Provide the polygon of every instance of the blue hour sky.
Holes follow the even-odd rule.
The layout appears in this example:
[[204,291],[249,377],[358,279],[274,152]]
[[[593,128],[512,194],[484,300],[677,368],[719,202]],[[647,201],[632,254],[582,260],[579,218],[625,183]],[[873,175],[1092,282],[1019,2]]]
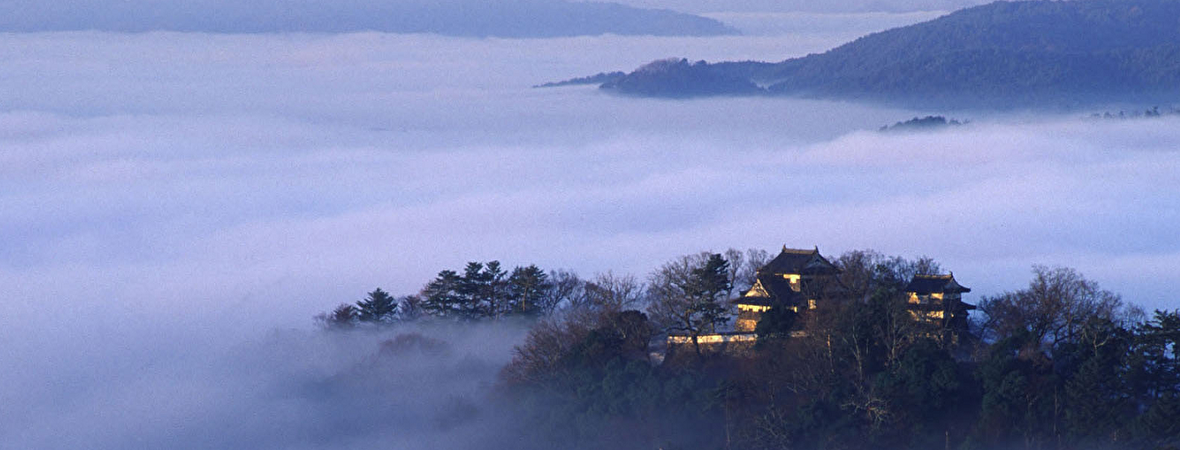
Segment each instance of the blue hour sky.
[[[1176,118],[1101,121],[1075,113],[917,111],[845,102],[760,98],[675,101],[613,97],[590,87],[531,89],[530,85],[608,70],[629,70],[657,58],[781,60],[827,49],[860,35],[932,17],[952,4],[835,3],[830,12],[789,10],[763,2],[737,3],[724,10],[702,0],[682,3],[687,11],[734,19],[746,35],[710,37],[589,36],[541,39],[471,38],[389,33],[128,33],[93,31],[0,34],[0,277],[6,300],[0,303],[0,401],[29,407],[0,409],[0,440],[19,448],[365,448],[399,438],[397,448],[468,448],[486,438],[488,421],[443,432],[392,411],[405,428],[358,425],[356,437],[331,436],[323,421],[365,404],[359,398],[313,396],[295,386],[352,370],[372,358],[383,335],[326,338],[312,331],[311,316],[380,286],[396,294],[413,294],[438,271],[480,259],[572,269],[586,275],[609,271],[644,276],[667,259],[703,250],[818,246],[827,256],[865,247],[896,255],[934,257],[973,290],[967,301],[1024,286],[1033,264],[1072,266],[1127,300],[1151,308],[1177,308],[1174,289],[1180,282],[1180,201],[1180,130]],[[455,380],[432,391],[393,383],[385,388],[419,418],[449,414],[439,405],[489,382],[521,336],[520,327],[504,326],[455,337],[453,358],[389,369],[415,379]],[[967,126],[920,134],[877,133],[880,126],[930,113],[972,120]],[[105,4],[53,2],[58,9],[91,8]],[[630,0],[637,7],[666,7],[655,0]]]

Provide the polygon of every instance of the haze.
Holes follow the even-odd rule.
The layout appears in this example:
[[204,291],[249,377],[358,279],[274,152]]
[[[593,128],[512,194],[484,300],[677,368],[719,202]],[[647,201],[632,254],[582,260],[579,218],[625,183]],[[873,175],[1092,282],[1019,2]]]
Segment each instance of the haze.
[[[849,103],[776,99],[647,100],[608,96],[591,87],[531,89],[534,84],[611,70],[627,70],[661,57],[718,60],[778,60],[824,50],[858,35],[940,13],[856,13],[784,27],[747,15],[764,26],[746,36],[700,38],[603,36],[550,39],[470,39],[398,34],[26,33],[0,34],[0,283],[7,297],[0,307],[0,404],[19,406],[0,411],[0,440],[25,448],[184,448],[341,448],[362,448],[395,432],[364,424],[353,441],[319,429],[328,412],[355,406],[348,394],[319,400],[289,383],[334,377],[374,355],[383,336],[328,338],[311,331],[311,316],[380,286],[399,295],[415,292],[438,271],[474,260],[643,275],[671,257],[707,249],[817,247],[827,256],[862,247],[905,256],[931,255],[973,291],[968,301],[1025,285],[1031,264],[1067,265],[1147,308],[1174,308],[1179,274],[1180,123],[1176,119],[1092,120],[1083,112],[1057,114],[912,111]],[[492,378],[521,331],[511,327],[454,337],[455,354],[432,366],[406,369],[425,381],[456,363],[471,377],[397,404],[408,408],[465,395]],[[880,126],[928,113],[972,120],[970,125],[922,134],[877,133]],[[469,448],[484,435],[479,421],[460,431],[401,441],[398,448]],[[702,2],[692,10],[737,16],[758,8],[748,4],[720,12]]]
[[712,19],[665,10],[634,8],[615,3],[554,0],[501,0],[495,1],[451,0],[407,0],[391,1],[357,0],[290,0],[268,1],[197,0],[180,3],[155,0],[73,0],[49,3],[32,0],[10,0],[0,5],[0,31],[69,31],[90,30],[123,32],[168,31],[230,33],[285,32],[345,32],[374,31],[404,33],[434,33],[463,36],[543,37],[612,34],[633,35],[686,35],[701,36],[733,34],[733,30]]
[[818,12],[823,13],[890,12],[897,13],[919,11],[948,11],[988,3],[981,0],[835,0],[820,2],[801,0],[746,0],[735,2],[723,2],[715,0],[620,0],[619,3],[645,8],[665,8],[700,14],[722,12],[764,13]]

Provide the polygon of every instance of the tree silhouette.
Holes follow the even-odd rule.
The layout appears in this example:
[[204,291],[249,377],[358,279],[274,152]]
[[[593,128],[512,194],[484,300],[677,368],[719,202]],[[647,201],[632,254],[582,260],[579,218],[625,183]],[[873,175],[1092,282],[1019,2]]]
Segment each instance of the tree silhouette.
[[393,296],[379,288],[369,293],[367,297],[357,303],[358,316],[358,320],[362,322],[376,323],[392,321],[397,310],[398,303]]
[[717,326],[726,323],[729,319],[726,308],[721,302],[730,290],[729,264],[721,254],[703,253],[684,256],[668,263],[652,274],[649,295],[652,301],[649,311],[667,332],[685,334],[691,338],[696,352],[700,356],[699,336],[716,331]]

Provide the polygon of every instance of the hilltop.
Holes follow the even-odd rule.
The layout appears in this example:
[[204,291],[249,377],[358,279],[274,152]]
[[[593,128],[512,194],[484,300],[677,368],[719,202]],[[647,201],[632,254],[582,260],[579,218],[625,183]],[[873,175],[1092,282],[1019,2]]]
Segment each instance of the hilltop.
[[711,63],[672,59],[657,61],[600,85],[604,89],[630,95],[680,98],[711,95],[779,95],[803,97],[851,99],[924,105],[1011,107],[1040,106],[1065,106],[1108,101],[1148,101],[1175,100],[1180,82],[1180,0],[1080,0],[1061,2],[1034,1],[1000,2],[964,9],[930,21],[867,35],[828,51],[774,63],[752,61]]

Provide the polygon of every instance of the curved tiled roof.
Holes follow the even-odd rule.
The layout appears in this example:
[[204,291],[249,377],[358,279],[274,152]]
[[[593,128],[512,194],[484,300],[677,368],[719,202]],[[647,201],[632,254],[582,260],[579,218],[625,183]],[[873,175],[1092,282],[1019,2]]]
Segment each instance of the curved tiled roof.
[[906,286],[905,291],[921,295],[925,295],[933,293],[959,293],[970,292],[971,289],[961,285],[956,281],[952,273],[947,275],[915,275],[909,284]]
[[839,270],[819,253],[818,248],[809,250],[799,249],[790,249],[784,246],[781,253],[760,269],[759,273],[772,274],[797,274],[820,273],[835,273]]

